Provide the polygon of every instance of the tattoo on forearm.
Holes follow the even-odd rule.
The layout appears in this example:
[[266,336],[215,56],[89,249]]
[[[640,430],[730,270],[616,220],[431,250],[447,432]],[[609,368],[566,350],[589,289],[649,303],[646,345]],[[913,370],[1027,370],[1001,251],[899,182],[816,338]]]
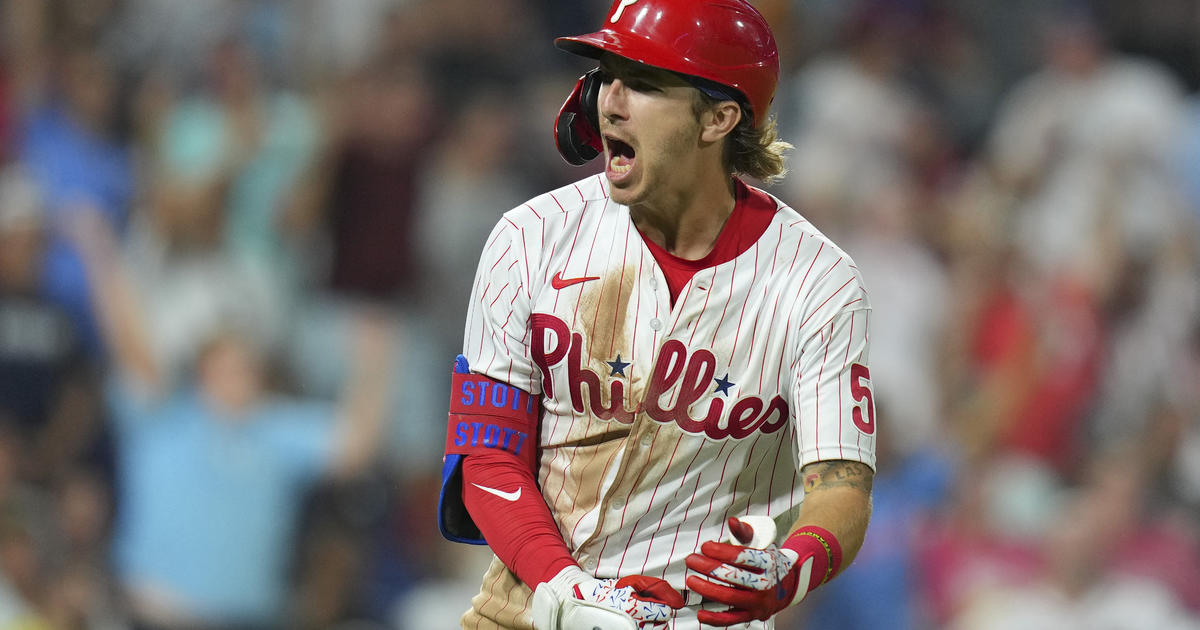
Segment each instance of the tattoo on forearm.
[[806,494],[819,489],[825,489],[837,487],[847,487],[859,489],[869,494],[872,489],[874,472],[868,466],[859,462],[840,460],[813,463],[802,468],[804,488]]

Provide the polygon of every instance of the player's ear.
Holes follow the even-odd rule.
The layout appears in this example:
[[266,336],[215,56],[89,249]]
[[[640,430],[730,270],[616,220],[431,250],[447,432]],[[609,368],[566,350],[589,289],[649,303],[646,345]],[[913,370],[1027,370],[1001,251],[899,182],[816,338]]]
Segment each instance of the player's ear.
[[701,141],[710,143],[719,141],[731,133],[736,127],[742,116],[742,108],[734,101],[720,101],[700,113],[701,134]]

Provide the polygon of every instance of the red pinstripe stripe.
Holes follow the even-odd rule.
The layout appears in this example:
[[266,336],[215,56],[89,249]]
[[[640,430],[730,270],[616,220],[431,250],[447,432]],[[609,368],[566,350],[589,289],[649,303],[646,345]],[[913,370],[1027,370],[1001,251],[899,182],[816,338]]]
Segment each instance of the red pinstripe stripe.
[[850,313],[850,326],[846,351],[843,360],[841,371],[839,374],[839,436],[838,438],[839,448],[844,458],[844,450],[842,446],[843,433],[842,432],[844,422],[842,415],[844,407],[841,399],[843,391],[842,385],[842,381],[848,362],[850,350],[854,343],[854,326],[856,313]]
[[821,242],[817,251],[814,255],[813,259],[805,273],[798,288],[799,293],[804,287],[808,277],[820,254],[823,250],[824,244],[825,243]]
[[[617,567],[617,574],[621,576],[621,571],[625,560],[629,550],[632,545],[633,538],[642,519],[649,514],[649,509],[634,522],[630,530],[630,534]],[[668,462],[658,480],[648,501],[648,505],[654,505],[654,500],[657,494],[658,490],[662,487],[662,483],[670,469]],[[640,573],[644,571],[650,555],[650,547],[652,547],[654,538],[652,537],[647,550],[646,558],[643,563]],[[672,460],[682,441],[682,434],[677,440],[676,445],[671,455]],[[655,443],[659,434],[656,432],[651,444],[646,450],[653,452]],[[664,506],[663,516],[665,517],[666,506]],[[660,517],[660,525],[663,517]]]
[[[745,310],[748,299],[742,300],[742,308],[740,313],[737,327],[734,336],[734,343],[729,355],[734,356],[736,353],[736,349],[741,337],[741,326],[745,319]],[[756,246],[755,251],[755,259],[752,276],[749,282],[746,286],[754,286],[757,279],[758,262],[757,257],[758,252]]]
[[[634,543],[634,536],[637,532],[638,523],[642,523],[642,518],[649,514],[649,510],[643,512],[629,529],[629,540],[625,540],[625,550],[620,553],[620,559],[617,565],[617,575],[621,575],[620,570],[625,564],[625,556],[629,553],[629,549]],[[659,475],[659,483],[654,485],[654,491],[650,493],[650,497],[646,505],[654,505],[654,497],[658,496],[660,486],[667,475],[667,471],[671,467],[664,467],[661,475]],[[620,516],[620,523],[624,527],[625,519],[625,512],[629,512],[629,498],[625,497],[625,509]],[[650,441],[650,445],[646,447],[649,452],[654,452],[654,443],[658,442],[659,436],[658,432],[654,432],[654,436]],[[649,560],[650,555],[647,549],[646,556],[646,562],[642,562],[642,569],[646,568],[646,564]],[[677,440],[675,449],[679,449],[679,444],[683,440]],[[649,542],[654,542],[653,537]]]
[[[566,436],[570,435],[576,421],[581,416],[572,407],[568,407],[569,412],[571,419],[565,433],[558,433],[558,422],[562,418],[562,414],[555,414],[555,423],[552,430],[552,434],[556,440],[565,441]],[[564,471],[573,464],[576,449],[565,449],[559,448],[551,461],[552,462],[560,456],[568,458]],[[554,503],[557,505],[560,498],[565,489],[565,485],[568,477],[566,473],[562,473],[562,482],[558,492],[555,496]]]
[[528,610],[529,612],[532,602],[532,597],[528,597],[525,602],[517,613],[517,617],[523,616]]
[[[782,291],[776,291],[771,315],[769,321],[776,322],[779,302],[782,295]],[[764,352],[760,366],[758,390],[762,392],[762,383],[765,372],[765,366],[768,354]],[[773,327],[768,326],[766,337],[764,341],[763,347],[770,347],[769,341],[773,332]],[[787,329],[783,327],[785,341],[786,341]],[[781,349],[787,348],[781,344]],[[778,385],[778,374],[777,376],[777,387]],[[780,355],[782,358],[782,349]]]
[[[864,342],[863,346],[864,350],[869,347],[869,333],[870,329],[869,322],[871,312],[865,309],[862,313],[864,317],[864,323],[863,334]],[[856,444],[862,451],[862,442],[864,435],[861,431],[857,433],[857,439]],[[876,438],[873,434],[870,438],[872,445],[874,447]],[[876,427],[876,431],[878,431],[879,427]]]
[[[501,616],[505,611],[509,609],[510,605],[513,605],[512,595],[511,591],[507,593],[503,604],[501,608],[494,613],[497,618]],[[499,576],[504,576],[503,571]]]
[[839,257],[830,267],[817,278],[814,282],[819,282],[827,276],[842,262],[843,258]]
[[829,344],[827,340],[822,362],[814,385],[815,395],[815,411],[814,432],[815,450],[817,458],[821,459],[820,450],[820,440],[819,436],[820,424],[820,385],[822,380],[824,367],[828,356]]
[[[731,506],[735,502],[741,483],[742,478],[751,467],[747,459],[747,464],[740,469],[734,479],[733,484],[733,489],[730,495],[730,502]],[[765,436],[760,432],[755,435],[751,444],[746,451],[752,455],[757,451],[758,442]],[[756,487],[757,481],[757,471],[755,477],[755,485],[751,487]]]
[[[543,275],[541,279],[541,283],[543,287],[550,281],[551,268],[548,262],[553,260],[557,244],[557,240],[550,243],[550,249],[545,258],[541,260]],[[541,226],[541,246],[539,249],[545,250],[546,240],[547,221],[543,219],[540,224]]]
[[[795,265],[803,248],[804,238],[807,234],[802,233],[794,251],[793,259],[789,266],[786,276],[790,278]],[[804,281],[802,281],[801,285],[798,289],[802,287]]]
[[[684,524],[687,524],[687,517],[693,504],[692,502],[688,502],[681,524],[676,527],[672,541],[672,545],[668,557],[675,557],[675,550],[678,542],[678,538]],[[703,449],[697,447],[696,452],[682,476],[679,489],[681,490],[691,468]],[[694,497],[703,473],[697,473],[695,485],[692,490],[692,496]],[[717,457],[724,451],[725,443],[722,441]],[[707,445],[707,439],[703,442]]]
[[[620,312],[620,304],[623,284],[623,280],[625,273],[625,262],[628,255],[629,239],[629,230],[632,229],[632,223],[628,223],[626,232],[621,260],[621,271],[617,285],[618,289],[618,294],[613,308],[614,314],[614,323],[617,317]],[[615,348],[616,336],[615,331],[610,340],[610,348],[607,354],[611,357]],[[598,304],[597,310],[600,309]]]
[[[735,283],[731,279],[736,278],[738,259],[736,256],[732,262],[732,269],[730,273],[730,278],[727,282],[729,289],[729,294],[726,299],[725,305],[723,306],[721,315],[714,329],[714,333],[713,338],[709,345],[712,347],[716,345],[716,340],[718,336],[726,314],[729,305],[732,300]],[[730,352],[729,362],[728,366],[732,365],[733,356]],[[710,292],[713,290],[710,286]]]
[[531,277],[528,263],[529,259],[529,252],[528,245],[526,241],[526,232],[523,228],[520,232],[523,251],[523,258],[519,261],[514,261],[514,265],[523,261],[522,270],[525,281],[524,286],[525,292],[527,296],[532,296]]
[[[493,579],[487,589],[488,593],[486,598],[481,602],[479,606],[474,609],[477,611],[482,611],[491,601],[494,597],[495,591],[495,587],[503,576],[503,572],[499,572]],[[476,628],[479,628],[479,621],[476,621]]]
[[853,281],[853,278],[851,278],[832,294],[823,301],[820,305],[816,307],[805,321],[800,324],[802,329],[814,315],[831,300]]
[[673,317],[669,326],[664,328],[664,332],[674,331],[677,327],[684,310],[681,306],[687,301],[693,286],[691,282],[686,285],[686,289],[677,299],[672,309]]
[[[779,460],[783,450],[783,445],[791,442],[785,438],[787,432],[781,432],[777,439],[775,456],[773,460],[767,495],[769,504],[774,495],[773,487],[778,473]],[[791,466],[794,475],[796,466]],[[788,452],[790,454],[790,448]]]
[[774,274],[775,268],[775,264],[778,259],[779,254],[781,249],[783,232],[781,227],[779,233],[776,245],[772,255],[772,264],[770,274]]
[[[701,542],[700,539],[703,529],[703,524],[708,521],[712,514],[713,506],[716,496],[716,490],[721,487],[725,477],[729,463],[733,456],[738,451],[734,448],[731,448],[729,454],[726,456],[725,463],[722,467],[720,476],[718,482],[709,496],[708,508],[704,518],[700,519],[701,526],[697,528],[696,539],[692,548],[695,549],[699,547]],[[698,474],[698,479],[703,476],[703,470]],[[713,457],[714,462],[718,457]],[[724,520],[724,514],[721,519]],[[722,448],[725,446],[723,442]]]
[[[596,507],[597,515],[597,520],[595,533],[599,533],[604,520],[603,506],[604,504],[602,491],[603,489],[603,482],[607,475],[610,466],[623,449],[618,448],[614,450],[599,478],[596,495],[599,499]],[[605,536],[604,540],[598,553],[599,561],[603,561],[604,553],[608,543],[612,538],[612,536]],[[628,495],[625,496],[626,506],[622,511],[621,518],[618,528],[623,524],[625,515],[628,510]],[[618,479],[614,479],[614,483],[610,489],[614,489],[618,488],[620,484],[616,483]],[[574,527],[571,534],[573,538],[575,534]],[[574,498],[572,503],[578,503]],[[625,481],[622,477],[620,481]]]
[[[583,222],[586,217],[587,202],[578,213],[579,221],[575,227],[575,232],[572,238],[563,266],[564,269],[570,266],[571,259],[575,252],[578,238],[581,231]],[[557,311],[558,307],[558,298],[561,294],[560,290],[555,292],[554,310]],[[571,213],[565,212],[562,214],[564,223],[563,227],[566,228],[568,218]],[[553,270],[547,269],[547,273],[552,273],[558,269]]]
[[[826,320],[822,326],[822,331],[830,326],[831,323],[839,317],[847,313],[844,311],[838,311],[827,320]],[[858,310],[864,310],[862,309],[857,309],[855,312]]]
[[489,272],[494,272],[495,270],[505,259],[512,247],[511,242],[506,248],[496,259],[496,261],[489,270]]
[[496,294],[495,298],[493,298],[489,304],[489,307],[494,306],[497,301],[502,297],[504,291],[508,288],[509,284],[506,283]]
[[[651,347],[657,349],[660,344],[660,335],[666,335],[666,330],[655,330],[651,329]],[[653,317],[658,319],[661,315],[664,304],[669,298],[669,294],[664,301],[664,299],[655,299]],[[656,298],[658,298],[658,294],[656,292]],[[665,276],[664,278],[664,285],[665,283]]]
[[[587,275],[590,271],[590,265],[593,254],[595,250],[595,244],[600,232],[604,231],[598,227],[593,234],[593,240],[589,248],[587,258],[585,262],[584,275]],[[575,308],[572,320],[572,327],[577,323],[579,309],[582,299],[583,292],[578,290],[577,294]],[[607,212],[608,206],[607,201],[602,212]],[[603,216],[599,222],[601,226],[604,225]],[[584,213],[581,213],[581,219],[580,226],[582,225]],[[575,246],[573,242],[572,247],[572,253]]]
[[[698,332],[700,323],[703,318],[702,314],[701,316],[695,318],[691,333],[688,340],[688,345],[691,346],[694,340],[696,332]],[[701,309],[702,313],[707,312],[708,305],[712,295],[711,284],[709,290],[705,291],[704,305]],[[715,272],[714,274],[714,280],[715,278]]]
[[[671,500],[664,502],[663,510],[660,515],[658,523],[655,529],[656,532],[661,530],[665,517],[679,490],[682,486],[682,479],[677,486],[672,496]],[[656,487],[656,493],[658,488],[662,483],[662,479],[665,478],[665,473],[669,471],[677,453],[680,445],[684,439],[684,435],[680,434],[664,469],[664,473]],[[644,574],[651,554],[654,542],[660,539],[656,534],[651,540],[647,546],[646,556],[638,573]],[[666,573],[664,567],[664,571],[661,575],[665,577]]]
[[[750,333],[750,341],[752,349],[755,347],[755,339],[757,332],[758,324],[761,318],[761,309],[757,309],[754,313],[754,318]],[[749,292],[747,298],[743,303],[743,307],[741,317],[744,321],[745,315],[745,307],[747,302],[749,302]],[[757,275],[758,265],[757,255],[758,253],[756,248],[755,265],[755,279]],[[765,294],[769,287],[769,283],[763,283],[768,285],[763,287],[763,293]],[[759,376],[758,388],[761,390],[761,372]],[[735,340],[734,347],[736,351],[737,340]],[[751,287],[755,286],[752,279]],[[740,329],[740,321],[739,323],[739,331]]]
[[[680,534],[684,524],[688,523],[687,516],[693,504],[690,501],[685,509],[683,518],[680,525],[675,528],[675,533],[672,539],[672,545],[667,557],[671,558],[675,557],[675,551],[678,541],[679,534]],[[696,474],[696,481],[692,489],[692,495],[694,496],[699,485],[702,474]],[[680,487],[682,490],[682,482]],[[697,456],[699,453],[698,449]]]
[[[795,497],[795,493],[799,476],[799,465],[795,465],[791,467],[792,469],[792,476],[789,494],[789,510],[798,504]],[[799,455],[796,460],[799,461]],[[798,429],[795,433],[799,433]]]
[[[636,301],[634,307],[633,328],[631,336],[633,342],[630,346],[630,355],[629,359],[631,363],[636,361],[637,350],[639,346],[639,326],[642,320],[641,303],[641,298],[644,291],[642,288],[644,281],[644,264],[647,253],[644,244],[639,248],[637,277],[635,281],[637,287],[634,293],[636,297]],[[627,223],[627,246],[632,237],[631,232],[633,227],[632,220]]]
[[[792,272],[800,254],[804,238],[806,234],[802,233],[793,254],[793,259],[789,265],[787,273],[787,277],[791,277]],[[786,349],[786,343],[792,329],[791,322],[795,309],[790,309],[785,327],[784,348]],[[783,373],[783,361],[785,352],[780,352],[780,360],[779,377],[781,380]],[[799,353],[796,353],[792,363],[789,366],[789,371],[794,371],[796,363],[799,359]],[[777,388],[782,388],[782,382],[777,382]]]
[[[791,398],[790,393],[790,385],[785,391],[785,386],[783,380],[785,375],[784,364],[785,355],[788,353],[789,348],[788,343],[788,339],[791,335],[791,320],[795,310],[789,310],[784,326],[784,338],[781,346],[783,350],[779,354],[779,360],[777,368],[777,373],[776,391],[783,393],[785,392],[789,394],[788,398]],[[794,404],[794,400],[789,402]]]
[[[590,351],[592,342],[596,337],[596,327],[600,310],[604,303],[605,283],[601,283],[600,294],[596,301],[596,305],[590,330],[587,341]],[[611,253],[615,243],[615,239],[609,241],[609,254],[608,259],[611,260]],[[618,305],[620,298],[620,289],[618,284],[617,293],[617,299]],[[594,236],[592,248],[594,251],[595,245],[596,237]],[[615,330],[611,336],[615,343]],[[580,293],[580,301],[582,301],[582,290]],[[597,235],[602,230],[598,229]],[[606,271],[608,266],[605,263]],[[589,260],[588,264],[590,264],[590,253]]]
[[507,229],[499,229],[492,232],[482,251],[487,252],[491,251],[496,241],[498,240],[507,233]]

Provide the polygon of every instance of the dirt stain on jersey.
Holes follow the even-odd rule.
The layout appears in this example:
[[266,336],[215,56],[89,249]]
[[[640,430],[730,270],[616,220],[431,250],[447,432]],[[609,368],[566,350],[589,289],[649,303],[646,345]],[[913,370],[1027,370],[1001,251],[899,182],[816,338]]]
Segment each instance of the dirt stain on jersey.
[[559,452],[555,448],[544,452],[541,470],[544,492],[559,525],[566,535],[572,532],[586,514],[601,503],[601,483],[625,442],[621,436],[609,434],[613,439],[571,447],[569,453]]
[[[637,278],[637,268],[631,264],[611,270],[603,275],[600,282],[588,283],[580,298],[580,307],[577,328],[586,335],[584,360],[585,366],[599,376],[602,384],[600,395],[604,405],[611,405],[610,389],[608,385],[610,378],[622,378],[612,374],[615,368],[613,363],[619,356],[627,362],[632,352],[630,335],[633,323],[630,319],[632,297]],[[623,397],[627,408],[634,408],[641,395],[630,390],[640,379],[635,378],[633,369],[625,368]]]
[[637,276],[637,270],[631,264],[603,275],[601,282],[587,288],[582,296],[583,312],[591,314],[591,321],[584,321],[588,334],[587,347],[590,363],[598,370],[610,367],[608,363],[619,353],[629,354],[627,332],[631,297]]

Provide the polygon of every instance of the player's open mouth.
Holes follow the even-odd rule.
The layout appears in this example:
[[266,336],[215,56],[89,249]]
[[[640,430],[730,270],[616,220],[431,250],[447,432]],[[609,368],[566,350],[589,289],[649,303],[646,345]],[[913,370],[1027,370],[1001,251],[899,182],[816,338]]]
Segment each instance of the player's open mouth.
[[610,136],[605,136],[605,139],[609,154],[609,158],[607,166],[610,174],[615,175],[624,175],[632,170],[635,151],[628,143]]

